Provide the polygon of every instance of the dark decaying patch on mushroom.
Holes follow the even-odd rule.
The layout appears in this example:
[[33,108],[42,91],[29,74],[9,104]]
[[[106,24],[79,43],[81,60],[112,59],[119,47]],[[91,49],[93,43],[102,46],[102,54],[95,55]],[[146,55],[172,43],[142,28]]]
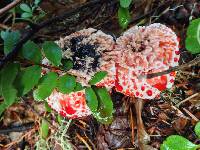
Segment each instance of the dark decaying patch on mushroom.
[[[87,70],[86,57],[92,58],[90,64],[89,62],[89,66],[88,74],[90,71],[94,71],[95,72],[99,66],[99,59],[101,56],[101,54],[96,50],[98,46],[96,43],[96,45],[88,43],[84,44],[82,42],[84,38],[89,38],[86,36],[78,36],[76,37],[72,37],[70,41],[70,45],[67,45],[71,50],[73,52],[72,59],[74,64],[73,67],[74,70],[83,70],[81,71]],[[67,49],[67,47],[64,47],[64,49]]]

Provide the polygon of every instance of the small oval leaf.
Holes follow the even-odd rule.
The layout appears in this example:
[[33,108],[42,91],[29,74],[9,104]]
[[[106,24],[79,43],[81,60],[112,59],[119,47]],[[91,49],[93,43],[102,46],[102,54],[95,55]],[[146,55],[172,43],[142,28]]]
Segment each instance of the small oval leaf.
[[193,54],[195,54],[200,53],[200,18],[198,19],[196,19],[191,21],[187,30],[187,36],[185,42],[186,49],[192,53]]
[[128,8],[124,8],[120,7],[118,11],[118,18],[119,24],[123,29],[127,28],[128,25],[130,21],[130,17],[131,19],[130,14]]
[[85,89],[85,93],[86,101],[88,106],[92,112],[96,112],[97,111],[98,103],[96,95],[92,88],[89,87]]
[[25,12],[21,14],[21,17],[24,18],[29,18],[33,16],[32,13]]
[[60,77],[59,78],[57,88],[58,86],[58,89],[61,93],[68,94],[73,91],[76,85],[76,78],[74,76],[66,74],[67,75],[64,75]]
[[168,137],[167,138],[163,143],[160,148],[162,150],[180,150],[181,147],[181,150],[195,150],[200,147],[198,146],[200,145],[196,145],[191,142],[185,138],[181,136],[177,135],[172,135]]
[[128,8],[130,5],[132,1],[133,0],[120,0],[120,6],[124,8]]
[[74,89],[74,92],[80,91],[84,89],[84,87],[80,84],[82,83],[76,82],[76,85]]
[[62,59],[61,63],[62,61],[62,68],[66,71],[67,71],[73,68],[73,62],[71,60],[67,59]]
[[200,122],[198,122],[195,126],[194,130],[196,135],[200,138]]
[[105,117],[110,117],[112,115],[113,111],[113,103],[109,93],[108,92],[106,88],[94,88],[100,104],[99,107],[99,111],[100,111],[102,116]]
[[95,74],[89,82],[90,85],[94,85],[99,82],[105,77],[107,76],[105,75],[109,74],[105,71],[101,71],[96,73]]
[[61,62],[62,54],[61,49],[55,42],[51,41],[45,41],[42,46],[44,53],[47,59],[51,62],[52,62],[53,65],[58,66],[62,63]]
[[39,46],[32,41],[29,41],[23,45],[22,52],[23,57],[36,63],[40,63],[40,62],[42,58],[42,56]]
[[41,67],[36,65],[32,66],[26,68],[19,72],[16,79],[15,80],[15,86],[18,90],[18,96],[22,96],[26,94],[37,85],[39,80],[41,76]]
[[57,82],[58,75],[54,72],[49,72],[49,73],[43,76],[40,80],[38,88],[33,92],[33,96],[35,100],[43,100],[49,96],[52,92],[56,86]]
[[48,137],[49,131],[49,123],[45,120],[43,118],[40,128],[40,134],[43,139],[46,139]]
[[15,100],[17,96],[17,90],[14,88],[13,83],[15,79],[18,72],[19,66],[19,64],[16,64],[12,63],[10,64],[9,64],[5,66],[4,67],[1,71],[1,75],[0,88],[2,95],[4,99],[4,101],[3,102],[9,106],[14,103]]
[[32,11],[30,7],[26,4],[22,3],[24,4],[20,4],[20,9],[26,12],[31,13],[32,13]]
[[18,41],[20,38],[20,32],[18,31],[4,31],[6,32],[1,32],[1,36],[4,41],[4,52],[6,55],[10,52],[11,52],[15,45]]

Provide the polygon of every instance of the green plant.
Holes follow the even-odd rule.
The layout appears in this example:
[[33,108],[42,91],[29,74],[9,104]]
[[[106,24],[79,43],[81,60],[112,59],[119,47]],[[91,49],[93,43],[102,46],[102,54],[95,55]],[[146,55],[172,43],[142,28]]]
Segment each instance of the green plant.
[[[193,143],[187,139],[181,136],[177,135],[172,135],[168,137],[167,138],[162,144],[160,148],[162,150],[180,150],[181,147],[181,150],[198,150],[196,149],[200,148],[200,144],[198,145],[197,145]],[[200,137],[200,123],[199,121],[196,125],[194,130],[197,136]]]
[[132,2],[132,0],[120,0],[120,6],[118,10],[118,17],[119,25],[120,25],[122,29],[126,29],[129,23],[131,18],[130,16],[129,7]]
[[187,36],[185,41],[186,49],[192,53],[193,54],[195,54],[200,53],[200,18],[196,19],[191,21],[187,30]]
[[[34,0],[34,2],[29,4],[29,5],[25,3],[20,4],[20,8],[22,12],[21,13],[21,19],[25,19],[25,20],[27,19],[31,21],[35,22],[40,19],[44,17],[45,16],[45,12],[39,7],[39,2],[40,4],[41,0]],[[38,13],[38,15],[33,14],[37,11]]]
[[[55,42],[51,41],[46,41],[39,45],[31,41],[27,41],[23,46],[17,59],[14,63],[10,63],[3,68],[0,72],[0,93],[4,100],[4,101],[0,103],[0,116],[4,110],[14,103],[16,103],[19,98],[24,96],[28,94],[33,96],[35,100],[44,101],[51,94],[54,89],[57,89],[60,93],[68,94],[72,92],[81,90],[85,89],[86,93],[86,98],[87,104],[93,113],[94,117],[99,121],[106,124],[111,122],[113,110],[113,106],[111,98],[108,92],[105,88],[98,88],[94,85],[98,82],[102,80],[108,73],[104,71],[97,72],[92,78],[89,82],[89,87],[84,87],[79,83],[76,80],[75,76],[70,75],[66,73],[60,76],[54,70],[55,67],[61,71],[68,70],[73,67],[73,62],[69,60],[62,59],[62,50]],[[20,35],[19,31],[1,31],[1,36],[3,40],[4,48],[4,52],[6,56],[15,45],[19,41]],[[51,70],[46,74],[42,76],[42,61],[44,57],[47,58],[52,65],[46,67]]]

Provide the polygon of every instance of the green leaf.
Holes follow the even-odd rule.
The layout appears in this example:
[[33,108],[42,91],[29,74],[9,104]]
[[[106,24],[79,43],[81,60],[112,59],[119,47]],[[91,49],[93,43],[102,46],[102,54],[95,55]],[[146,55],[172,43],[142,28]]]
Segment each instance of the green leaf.
[[25,12],[21,14],[21,17],[24,18],[30,18],[34,15],[31,13]]
[[80,91],[84,89],[84,87],[80,84],[82,83],[76,82],[76,85],[74,89],[74,92]]
[[73,91],[76,85],[76,78],[73,76],[67,74],[65,75],[64,75],[60,77],[59,76],[58,85],[58,89],[61,93],[68,94]]
[[38,87],[33,93],[34,99],[37,100],[43,100],[49,96],[52,92],[56,86],[57,82],[58,75],[57,74],[53,72],[49,72],[49,73],[43,76],[40,80],[39,86]]
[[87,104],[87,105],[93,113],[96,113],[98,105],[98,102],[97,97],[95,93],[92,88],[89,87],[85,89],[85,96]]
[[101,71],[96,73],[95,74],[89,82],[90,85],[94,85],[102,80],[107,74],[107,72],[105,71]]
[[186,47],[186,49],[192,53],[193,54],[195,54],[200,53],[200,18],[198,19],[196,19],[191,21],[187,30],[187,35],[185,43]]
[[179,149],[184,150],[195,150],[200,147],[200,145],[196,145],[191,142],[185,138],[181,136],[177,135],[172,135],[168,137],[163,143],[160,148],[162,150],[181,150]]
[[42,59],[42,55],[40,49],[38,45],[31,41],[29,41],[23,45],[22,52],[23,57],[36,63],[40,63],[41,59]]
[[120,0],[120,6],[124,8],[128,8],[130,5],[132,1],[133,0]]
[[57,121],[59,124],[60,126],[62,123],[63,117],[58,114],[57,117]]
[[55,42],[51,41],[45,41],[43,45],[42,44],[43,50],[47,59],[52,62],[55,66],[59,66],[61,63],[62,54],[61,49]]
[[200,138],[200,122],[198,122],[195,126],[194,130],[196,135]]
[[61,67],[66,71],[67,71],[73,68],[73,62],[71,60],[67,59],[62,59],[62,61],[61,61],[63,66]]
[[20,4],[20,9],[26,12],[32,13],[32,11],[30,7],[26,4],[22,3],[24,4]]
[[37,7],[41,1],[42,0],[34,0],[34,3]]
[[2,31],[1,33],[1,37],[4,41],[4,52],[6,55],[10,52],[11,52],[15,45],[18,41],[20,38],[20,32],[18,31],[10,31],[12,32],[6,31],[7,32]]
[[52,110],[51,108],[45,100],[45,107],[46,111],[50,113]]
[[26,68],[19,72],[15,81],[15,86],[18,90],[18,96],[22,96],[26,94],[37,85],[39,80],[41,76],[41,67],[36,65],[32,66]]
[[99,102],[99,106],[97,111],[95,112],[93,112],[93,116],[100,122],[104,124],[109,124],[111,123],[113,119],[113,114],[112,116],[113,110],[113,105],[112,100],[107,90],[105,89],[107,88],[101,88],[93,87],[94,90],[97,96],[97,98]]
[[108,116],[112,115],[113,111],[113,103],[109,93],[108,92],[106,88],[95,88],[95,91],[99,101],[100,106],[99,104],[99,111],[100,111],[102,116],[104,117],[108,117]]
[[130,17],[131,19],[130,14],[128,8],[124,8],[120,7],[118,11],[118,18],[119,24],[123,29],[127,28],[128,25],[130,21]]
[[40,128],[40,136],[44,139],[46,139],[48,137],[49,131],[49,123],[45,120],[43,118]]
[[2,95],[4,99],[5,100],[1,103],[0,108],[0,116],[1,114],[4,110],[15,102],[17,95],[17,91],[14,87],[13,85],[13,81],[15,80],[19,67],[19,65],[17,64],[11,63],[13,64],[9,64],[4,67],[1,71],[0,89]]

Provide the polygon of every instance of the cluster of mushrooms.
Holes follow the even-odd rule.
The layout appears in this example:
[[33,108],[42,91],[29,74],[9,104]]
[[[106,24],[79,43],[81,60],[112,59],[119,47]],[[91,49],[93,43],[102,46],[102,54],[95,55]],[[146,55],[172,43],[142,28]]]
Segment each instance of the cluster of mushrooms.
[[[143,125],[141,117],[142,101],[145,99],[153,99],[159,97],[161,91],[165,90],[167,88],[171,88],[174,82],[176,73],[174,72],[156,77],[152,78],[144,78],[148,74],[163,71],[178,65],[179,57],[179,41],[175,33],[169,28],[164,25],[157,23],[155,23],[148,26],[135,26],[126,31],[115,42],[111,35],[108,35],[99,30],[91,28],[82,30],[74,33],[61,39],[57,42],[63,51],[63,58],[72,60],[74,67],[67,72],[76,76],[78,82],[87,87],[89,81],[97,71],[105,71],[108,73],[106,77],[95,85],[99,87],[105,87],[109,90],[115,88],[115,90],[135,99],[136,114],[140,117],[136,119],[139,127],[143,129]],[[69,93],[71,94],[63,94],[55,90],[47,99],[48,104],[62,116],[72,119],[79,118],[91,115],[91,112],[86,103],[85,96],[85,90]]]
[[[155,23],[148,26],[135,26],[126,31],[115,42],[111,35],[108,35],[99,30],[91,28],[78,31],[57,41],[58,45],[63,49],[63,58],[72,60],[74,67],[67,72],[76,76],[78,81],[84,86],[87,86],[89,81],[97,71],[105,71],[108,73],[106,77],[95,85],[99,87],[105,87],[110,91],[113,87],[117,91],[123,93],[124,95],[136,98],[140,101],[143,99],[153,99],[159,96],[161,91],[172,87],[175,77],[175,72],[149,79],[144,77],[148,74],[162,71],[178,65],[179,57],[179,42],[175,33],[169,28],[164,25],[157,23]],[[73,92],[69,94],[63,94],[55,90],[47,99],[48,104],[55,110],[63,116],[74,119],[91,115],[91,112],[86,104],[85,95],[85,91],[83,90],[77,92]],[[143,78],[139,77],[143,76]]]

